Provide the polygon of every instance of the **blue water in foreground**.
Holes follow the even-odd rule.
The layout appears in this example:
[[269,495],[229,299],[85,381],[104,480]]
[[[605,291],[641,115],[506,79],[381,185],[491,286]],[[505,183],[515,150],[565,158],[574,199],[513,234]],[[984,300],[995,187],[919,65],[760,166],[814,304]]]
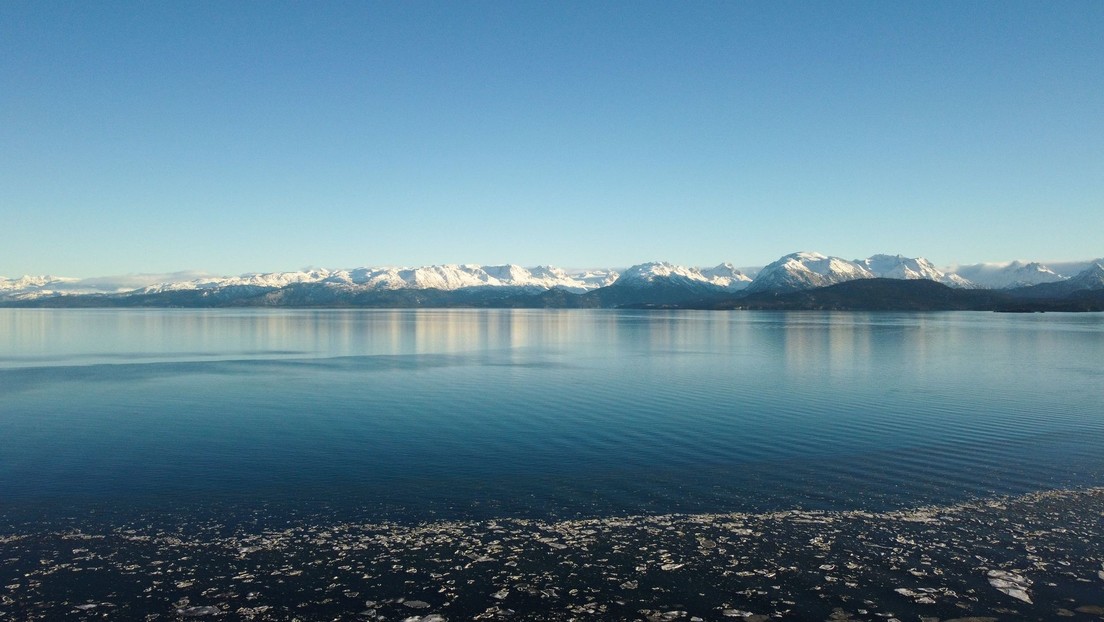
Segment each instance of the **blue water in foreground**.
[[1010,315],[985,313],[881,314],[531,310],[0,310],[0,512],[231,504],[273,507],[315,507],[415,520],[432,517],[565,516],[800,508],[883,509],[1104,482],[1104,316],[1097,314]]

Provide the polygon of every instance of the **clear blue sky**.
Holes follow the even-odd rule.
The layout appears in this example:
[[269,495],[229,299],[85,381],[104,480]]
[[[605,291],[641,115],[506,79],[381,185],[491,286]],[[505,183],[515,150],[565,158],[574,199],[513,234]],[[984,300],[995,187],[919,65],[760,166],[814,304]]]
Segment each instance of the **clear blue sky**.
[[0,10],[0,275],[55,274],[79,276],[196,269],[221,274],[320,267],[508,262],[576,267],[624,266],[657,258],[687,265],[760,265],[799,249],[856,258],[884,252],[926,256],[940,265],[1006,259],[1070,260],[1104,256],[1104,2],[646,2],[57,2],[5,0]]

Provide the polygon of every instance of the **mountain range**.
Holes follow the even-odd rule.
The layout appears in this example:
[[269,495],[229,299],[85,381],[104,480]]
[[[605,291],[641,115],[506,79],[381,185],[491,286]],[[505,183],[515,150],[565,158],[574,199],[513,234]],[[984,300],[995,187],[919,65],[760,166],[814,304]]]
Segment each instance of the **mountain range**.
[[46,276],[0,279],[0,305],[47,307],[93,306],[214,307],[227,306],[364,307],[666,307],[689,308],[969,308],[1003,310],[1092,310],[1104,287],[1104,259],[1061,265],[1062,272],[1037,263],[980,264],[941,270],[925,259],[895,255],[877,255],[856,261],[810,252],[798,252],[784,256],[762,268],[741,270],[727,263],[708,268],[685,267],[663,262],[644,263],[621,270],[570,271],[548,266],[529,268],[513,265],[443,265],[409,268],[320,269],[223,277],[187,275],[133,287],[140,277],[130,277],[121,285],[108,279],[78,279]]

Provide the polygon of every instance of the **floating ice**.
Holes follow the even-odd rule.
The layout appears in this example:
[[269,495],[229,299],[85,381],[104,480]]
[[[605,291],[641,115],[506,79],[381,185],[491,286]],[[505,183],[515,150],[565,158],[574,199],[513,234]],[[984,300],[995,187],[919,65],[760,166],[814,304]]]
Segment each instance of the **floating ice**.
[[1031,580],[1019,574],[1013,572],[1001,570],[990,570],[987,574],[989,583],[998,590],[1010,596],[1031,605],[1032,601],[1027,591],[1032,584]]
[[214,606],[193,606],[177,609],[177,614],[186,617],[198,617],[221,614],[222,610]]

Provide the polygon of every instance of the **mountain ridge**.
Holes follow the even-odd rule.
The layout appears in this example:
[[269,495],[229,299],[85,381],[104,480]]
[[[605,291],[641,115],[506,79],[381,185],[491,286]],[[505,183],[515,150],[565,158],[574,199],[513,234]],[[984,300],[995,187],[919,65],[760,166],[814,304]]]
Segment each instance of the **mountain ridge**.
[[[634,305],[708,305],[732,297],[782,294],[820,289],[849,282],[874,280],[927,281],[955,289],[1004,291],[1019,299],[1061,299],[1078,291],[1104,289],[1104,259],[1088,262],[1083,272],[1068,278],[1038,263],[987,264],[973,271],[983,282],[1008,285],[999,289],[973,282],[956,273],[939,270],[927,259],[884,254],[854,261],[808,251],[791,253],[758,270],[754,279],[727,262],[710,268],[687,267],[660,261],[637,264],[622,271],[612,270],[569,271],[551,266],[448,264],[410,268],[315,269],[272,273],[251,273],[233,277],[202,276],[186,280],[163,282],[128,290],[102,291],[82,287],[82,280],[55,276],[0,279],[0,304],[7,306],[283,306],[528,306],[602,307]],[[859,295],[864,288],[844,289]]]

